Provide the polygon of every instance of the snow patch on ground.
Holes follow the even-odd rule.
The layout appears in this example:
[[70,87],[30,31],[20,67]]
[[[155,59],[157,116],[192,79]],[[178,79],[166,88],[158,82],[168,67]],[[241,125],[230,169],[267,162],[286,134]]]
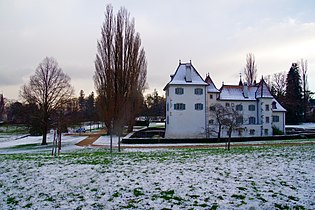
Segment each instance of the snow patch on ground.
[[235,149],[228,153],[224,149],[201,150],[181,150],[161,152],[134,153],[130,152],[110,155],[106,151],[99,149],[86,149],[87,152],[65,153],[59,158],[52,158],[46,155],[33,154],[25,155],[0,155],[0,209],[18,209],[22,208],[43,209],[120,209],[124,208],[147,209],[191,209],[208,209],[216,207],[220,209],[248,209],[252,207],[256,209],[297,208],[315,209],[315,176],[314,172],[315,164],[315,145],[308,146]]

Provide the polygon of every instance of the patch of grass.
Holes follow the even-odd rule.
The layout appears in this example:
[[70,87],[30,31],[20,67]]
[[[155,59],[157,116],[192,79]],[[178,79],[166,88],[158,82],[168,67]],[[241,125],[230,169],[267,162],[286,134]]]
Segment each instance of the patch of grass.
[[286,204],[277,204],[276,202],[275,207],[276,209],[283,210],[290,210],[290,207]]
[[173,196],[175,192],[174,190],[169,190],[167,191],[163,191],[161,192],[161,196],[160,197],[166,200],[168,200],[172,199]]
[[247,197],[246,196],[237,194],[234,194],[230,197],[238,199],[243,200]]
[[216,203],[212,204],[212,205],[210,209],[211,210],[215,210],[220,206]]
[[139,196],[144,195],[143,190],[142,192],[142,188],[135,188],[133,191],[134,196],[138,197]]
[[247,188],[243,187],[236,187],[240,190],[243,191],[247,190]]
[[288,196],[289,199],[295,201],[299,201],[299,198],[292,196]]
[[111,196],[113,197],[117,197],[121,196],[121,193],[120,192],[116,192]]
[[9,205],[17,205],[19,203],[18,199],[17,201],[15,197],[8,197],[7,200],[6,204],[7,203]]
[[21,208],[31,208],[33,204],[31,203],[29,203],[25,205]]

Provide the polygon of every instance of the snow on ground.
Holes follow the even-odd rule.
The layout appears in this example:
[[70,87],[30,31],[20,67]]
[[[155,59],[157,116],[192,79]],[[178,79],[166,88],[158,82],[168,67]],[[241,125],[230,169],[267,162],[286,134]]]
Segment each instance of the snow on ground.
[[[0,154],[20,153],[43,152],[50,151],[52,148],[53,135],[54,134],[50,133],[47,136],[47,141],[48,145],[46,146],[42,146],[40,145],[42,141],[42,136],[37,136],[9,135],[0,135]],[[82,148],[74,145],[87,137],[85,136],[68,136],[62,135],[62,151],[71,151],[75,149]]]
[[68,153],[64,153],[58,158],[53,158],[48,155],[38,154],[0,155],[0,209],[18,209],[22,208],[41,209],[121,209],[125,208],[144,209],[209,209],[217,207],[221,209],[275,209],[279,208],[302,209],[315,209],[315,203],[315,145],[310,145],[289,147],[264,147],[236,148],[229,152],[223,149],[191,150],[172,150],[153,152],[128,152],[109,154],[108,150],[87,148],[82,151]]
[[287,125],[284,127],[289,128],[294,128],[309,129],[315,129],[315,123],[303,123],[299,125]]

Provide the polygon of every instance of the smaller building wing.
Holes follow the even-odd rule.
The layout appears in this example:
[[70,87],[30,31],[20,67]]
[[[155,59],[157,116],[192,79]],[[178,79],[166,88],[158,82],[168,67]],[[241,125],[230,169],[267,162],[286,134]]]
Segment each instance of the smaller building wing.
[[272,110],[275,112],[286,112],[287,110],[275,99],[273,99],[272,106]]

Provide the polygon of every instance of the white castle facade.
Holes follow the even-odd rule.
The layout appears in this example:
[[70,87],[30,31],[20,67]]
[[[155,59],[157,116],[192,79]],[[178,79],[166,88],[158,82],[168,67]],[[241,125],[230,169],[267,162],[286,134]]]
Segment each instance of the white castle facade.
[[[213,113],[214,107],[219,104],[237,111],[242,118],[242,121],[237,129],[233,129],[232,133],[232,137],[269,136],[273,135],[273,128],[285,132],[285,114],[286,110],[281,106],[271,94],[263,78],[258,84],[248,86],[240,81],[239,85],[224,85],[218,90],[209,75],[204,80],[191,63],[180,63],[174,75],[171,75],[171,79],[164,89],[166,97],[166,117],[165,138],[214,138],[218,136],[219,127],[216,118]],[[221,130],[221,137],[228,137],[227,129],[223,126]]]

